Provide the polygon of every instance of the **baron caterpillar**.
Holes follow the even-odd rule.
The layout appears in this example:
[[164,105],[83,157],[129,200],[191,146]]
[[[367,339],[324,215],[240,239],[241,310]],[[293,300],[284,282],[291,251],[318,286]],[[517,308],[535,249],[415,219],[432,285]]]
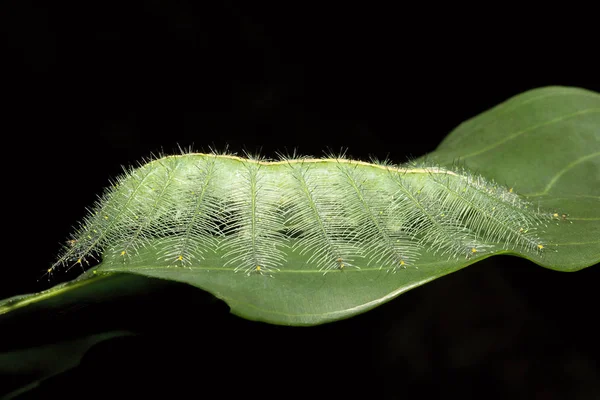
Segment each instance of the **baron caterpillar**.
[[[539,235],[540,229],[553,215],[539,210],[512,190],[461,168],[444,168],[433,165],[394,165],[383,162],[370,163],[338,157],[321,158],[287,157],[274,161],[223,154],[186,153],[158,158],[126,171],[105,191],[69,239],[49,273],[61,266],[72,267],[102,255],[112,263],[135,265],[141,263],[145,248],[158,249],[152,265],[167,267],[230,269],[235,272],[275,276],[280,271],[291,268],[317,269],[325,273],[337,270],[374,268],[391,271],[418,266],[419,256],[427,251],[453,258],[467,257],[496,248],[533,253],[543,251],[545,245]],[[289,262],[292,255],[305,257],[301,267]]]

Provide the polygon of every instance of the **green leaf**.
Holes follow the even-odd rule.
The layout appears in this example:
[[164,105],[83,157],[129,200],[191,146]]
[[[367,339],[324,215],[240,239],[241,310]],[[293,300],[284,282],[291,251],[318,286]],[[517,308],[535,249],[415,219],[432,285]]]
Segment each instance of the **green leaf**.
[[112,338],[132,335],[126,331],[108,331],[103,333],[96,333],[75,338],[59,339],[55,342],[41,345],[27,347],[22,349],[12,349],[0,354],[0,375],[10,382],[0,389],[0,394],[5,398],[12,398],[38,387],[47,380],[53,377],[78,366],[85,352],[98,343]]
[[582,89],[563,87],[549,87],[530,91],[513,98],[487,112],[463,123],[450,134],[428,158],[447,166],[459,158],[468,167],[486,176],[509,186],[544,208],[558,213],[557,220],[546,229],[545,235],[553,245],[553,252],[546,253],[541,257],[530,258],[539,265],[561,271],[575,271],[600,262],[600,94]]
[[[171,157],[132,171],[107,194],[74,237],[73,246],[65,250],[60,262],[80,261],[87,255],[100,250],[104,261],[72,283],[33,296],[8,299],[0,304],[0,314],[34,303],[47,302],[64,293],[89,290],[107,277],[127,273],[187,283],[208,291],[229,305],[231,312],[248,319],[286,325],[313,325],[347,318],[380,305],[409,290],[495,254],[513,254],[558,271],[576,271],[600,261],[600,95],[582,89],[551,87],[526,92],[458,126],[435,151],[423,159],[449,168],[448,172],[435,166],[398,171],[393,167],[329,160],[266,165],[256,161],[221,157],[211,165],[206,156],[197,156],[194,168]],[[195,182],[196,189],[187,191],[176,185],[187,180]],[[452,167],[457,161],[486,180]],[[306,175],[303,166],[309,165],[315,175]],[[394,221],[399,221],[406,228],[396,229]],[[293,209],[293,218],[281,217]]]

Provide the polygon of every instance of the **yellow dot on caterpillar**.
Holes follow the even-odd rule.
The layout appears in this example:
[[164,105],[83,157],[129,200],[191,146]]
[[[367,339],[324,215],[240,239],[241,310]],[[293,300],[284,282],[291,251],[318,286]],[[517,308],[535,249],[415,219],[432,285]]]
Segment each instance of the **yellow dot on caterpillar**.
[[513,188],[510,188],[509,191],[509,193],[513,193]]
[[261,270],[261,269],[260,265],[257,265],[256,267],[256,271],[260,272]]
[[400,265],[403,266],[405,265],[405,262],[402,260],[400,260]]
[[540,244],[537,245],[537,246],[540,250],[544,248],[544,246]]
[[558,213],[554,213],[553,216],[553,217],[558,218],[559,216],[559,214]]
[[95,270],[94,269],[93,274],[97,274],[97,271]]
[[120,254],[122,256],[124,256],[126,253],[127,252],[123,250]]
[[82,263],[82,259],[80,258],[78,259],[77,259],[76,263],[82,264],[80,263]]
[[183,256],[181,255],[179,256],[178,256],[177,260],[179,261],[183,261]]
[[471,251],[472,253],[476,253],[477,252],[476,248],[472,248]]
[[108,216],[104,216],[104,219],[107,220],[108,220],[109,217]]
[[52,268],[49,268],[47,271],[48,273],[52,272]]

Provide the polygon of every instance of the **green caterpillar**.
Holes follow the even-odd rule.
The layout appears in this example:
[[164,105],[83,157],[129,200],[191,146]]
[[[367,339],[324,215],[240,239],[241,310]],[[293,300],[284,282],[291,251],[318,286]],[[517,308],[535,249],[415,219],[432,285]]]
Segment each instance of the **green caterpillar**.
[[538,253],[545,248],[537,234],[552,217],[509,189],[460,168],[447,169],[431,165],[394,165],[384,162],[369,163],[338,157],[318,159],[303,157],[284,157],[276,161],[222,154],[187,153],[159,158],[128,170],[107,189],[77,228],[48,273],[61,266],[72,267],[102,255],[112,263],[136,265],[147,247],[158,249],[153,265],[184,267],[230,268],[236,272],[274,276],[280,270],[299,267],[288,263],[291,254],[304,257],[304,267],[327,272],[349,268],[370,267],[392,271],[418,265],[419,256],[428,251],[445,255],[449,258],[467,257],[487,251],[492,247]]

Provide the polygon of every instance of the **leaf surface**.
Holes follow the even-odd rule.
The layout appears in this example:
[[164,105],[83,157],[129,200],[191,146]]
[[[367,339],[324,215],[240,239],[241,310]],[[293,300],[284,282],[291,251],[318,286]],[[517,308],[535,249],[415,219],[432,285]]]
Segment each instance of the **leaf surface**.
[[[120,191],[121,201],[131,205],[142,191],[150,203],[145,213],[179,234],[185,241],[151,237],[144,233],[155,229],[149,220],[140,221],[136,213],[121,210],[111,215],[110,200],[90,224],[89,232],[99,229],[101,233],[85,236],[78,246],[89,250],[100,243],[113,243],[104,249],[102,263],[79,278],[76,282],[33,296],[9,299],[0,304],[0,314],[30,303],[49,301],[61,293],[83,291],[89,295],[102,277],[126,273],[187,283],[208,291],[228,304],[233,313],[248,319],[286,325],[314,325],[350,317],[373,308],[409,290],[495,254],[511,254],[526,258],[544,267],[562,271],[577,271],[600,261],[600,95],[583,89],[551,87],[526,92],[460,125],[425,159],[448,168],[458,162],[471,170],[520,194],[551,217],[539,234],[539,245],[513,228],[511,218],[497,217],[495,206],[488,209],[474,197],[465,196],[453,182],[460,178],[448,176],[448,182],[431,182],[426,174],[412,178],[411,187],[426,190],[443,185],[439,193],[451,195],[438,202],[445,203],[462,198],[469,209],[454,206],[450,209],[458,220],[470,218],[470,227],[485,227],[484,234],[476,230],[472,252],[459,253],[461,248],[470,249],[469,234],[453,225],[444,225],[444,214],[432,215],[430,211],[437,204],[434,198],[426,202],[414,201],[415,208],[422,207],[424,211],[412,220],[417,234],[427,245],[407,268],[382,267],[382,263],[395,261],[396,248],[390,238],[394,230],[380,220],[381,208],[369,208],[361,199],[367,196],[351,175],[349,179],[356,191],[341,192],[343,199],[356,195],[352,208],[365,213],[359,218],[351,215],[346,223],[357,225],[356,235],[381,235],[381,240],[369,242],[371,247],[388,242],[389,246],[382,245],[380,261],[372,263],[373,253],[366,258],[354,257],[351,262],[340,256],[358,249],[358,254],[366,254],[370,249],[348,244],[329,232],[336,231],[326,225],[329,218],[346,215],[332,206],[320,206],[305,215],[314,223],[299,222],[307,236],[290,239],[289,247],[271,247],[282,239],[281,230],[286,228],[278,218],[273,187],[263,191],[258,173],[250,168],[243,178],[250,185],[247,192],[237,188],[229,193],[235,210],[243,210],[244,226],[233,215],[230,223],[235,227],[222,238],[214,238],[218,227],[211,222],[220,211],[217,201],[195,203],[206,194],[200,189],[187,200],[196,213],[178,216],[183,222],[175,226],[167,213],[161,214],[162,194],[171,191],[171,172],[143,172],[127,191]],[[345,190],[335,181],[328,192],[322,191],[323,204],[334,204],[336,192]],[[304,200],[307,207],[314,203],[311,196],[321,190],[299,180],[306,189]],[[386,180],[387,172],[373,169],[366,177],[372,181]],[[122,229],[111,235],[123,220],[134,229],[120,242]],[[144,192],[144,181],[160,178],[161,185]],[[313,246],[313,240],[334,237],[327,246]],[[206,218],[206,230],[197,230],[198,218]],[[490,185],[476,190],[498,195]],[[407,245],[398,249],[408,254],[418,249]],[[136,256],[124,263],[123,256],[134,251]],[[323,249],[318,258],[311,258],[318,248]],[[228,241],[219,253],[219,240]],[[200,242],[192,251],[188,243]],[[212,171],[207,169],[200,172],[208,176]],[[245,251],[241,254],[235,252],[240,246]],[[192,257],[202,261],[185,262]],[[418,228],[430,224],[431,230]],[[325,165],[322,174],[330,174]]]

